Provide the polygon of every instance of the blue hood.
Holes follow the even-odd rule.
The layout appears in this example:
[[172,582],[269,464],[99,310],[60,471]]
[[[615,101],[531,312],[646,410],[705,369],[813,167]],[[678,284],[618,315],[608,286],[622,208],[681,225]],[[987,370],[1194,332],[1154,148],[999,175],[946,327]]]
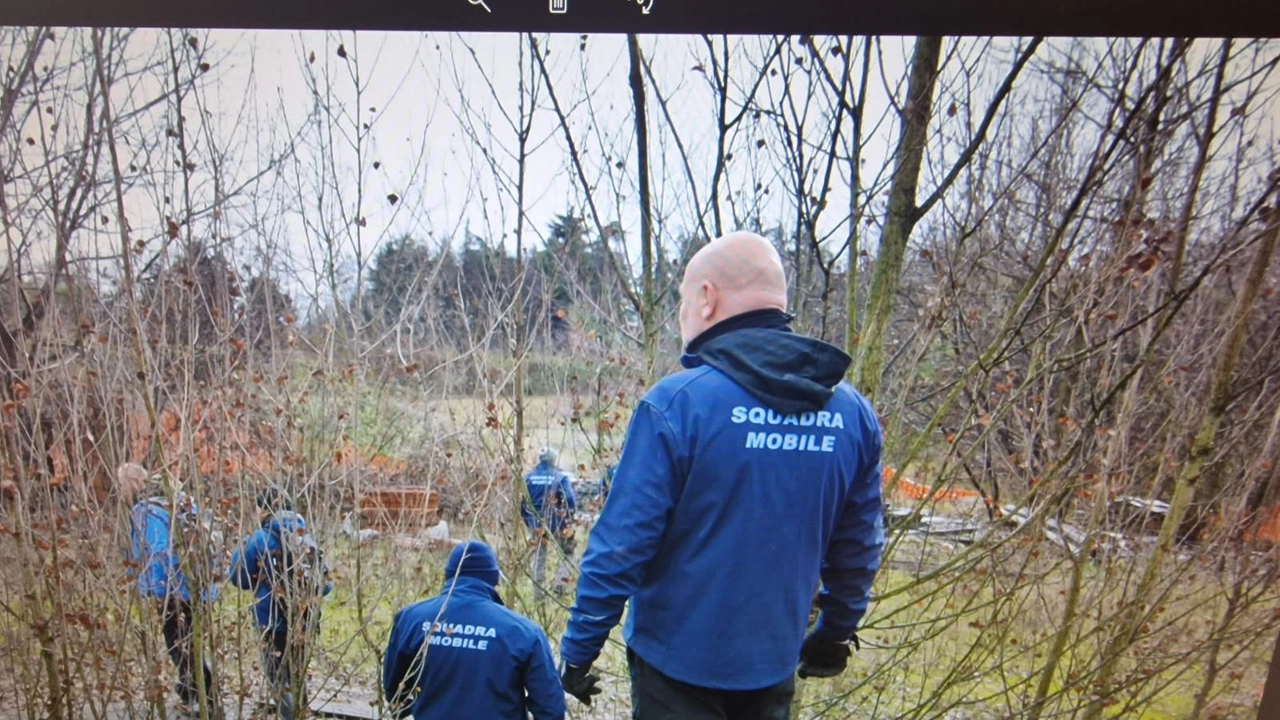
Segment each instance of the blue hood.
[[278,513],[272,516],[262,524],[262,528],[269,533],[276,533],[281,534],[285,532],[296,532],[307,527],[305,519],[296,512],[286,510]]

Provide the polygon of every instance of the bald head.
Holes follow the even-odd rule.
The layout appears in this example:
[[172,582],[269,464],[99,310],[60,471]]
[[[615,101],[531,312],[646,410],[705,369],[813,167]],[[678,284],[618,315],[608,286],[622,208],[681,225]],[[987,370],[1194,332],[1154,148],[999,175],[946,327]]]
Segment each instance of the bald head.
[[754,233],[734,232],[713,241],[697,252],[687,264],[680,290],[681,299],[680,320],[682,340],[687,344],[707,329],[723,320],[748,311],[771,308],[785,311],[787,296],[785,275],[779,253],[768,240]]
[[129,462],[121,465],[117,471],[117,482],[116,487],[120,497],[131,501],[144,492],[147,486],[149,476],[145,468],[137,464]]

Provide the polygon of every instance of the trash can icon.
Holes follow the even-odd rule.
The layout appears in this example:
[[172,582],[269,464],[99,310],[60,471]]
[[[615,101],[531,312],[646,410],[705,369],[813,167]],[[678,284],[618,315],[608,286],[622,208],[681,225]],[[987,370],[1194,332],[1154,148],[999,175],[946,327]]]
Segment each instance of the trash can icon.
[[563,14],[567,12],[567,0],[549,0],[549,11],[553,14]]

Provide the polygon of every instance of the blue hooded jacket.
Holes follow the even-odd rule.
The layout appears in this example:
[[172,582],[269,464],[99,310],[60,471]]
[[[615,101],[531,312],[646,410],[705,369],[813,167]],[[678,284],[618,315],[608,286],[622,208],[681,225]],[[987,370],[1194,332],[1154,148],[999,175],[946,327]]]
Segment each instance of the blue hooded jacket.
[[[287,532],[296,532],[307,529],[305,519],[293,511],[283,511],[268,519],[246,542],[242,549],[237,549],[233,554],[229,571],[231,581],[242,590],[256,590],[255,618],[259,627],[277,632],[287,630],[287,617],[281,612],[273,612],[273,592],[268,578],[269,554],[280,550],[281,544],[278,535]],[[326,595],[331,593],[333,585],[327,578],[322,592]]]
[[576,510],[576,499],[569,476],[549,462],[541,462],[524,478],[529,495],[522,501],[521,514],[529,528],[537,529],[544,521],[549,532],[559,532]]
[[405,607],[395,614],[384,659],[383,684],[385,698],[412,697],[407,713],[417,720],[465,718],[492,720],[526,720],[531,712],[534,720],[562,720],[566,713],[564,694],[547,636],[536,624],[503,606],[494,588],[480,578],[461,576],[446,584],[444,591],[438,596]]
[[[181,559],[171,533],[180,529],[172,526],[168,500],[163,495],[144,499],[133,506],[130,517],[130,564],[127,575],[136,580],[139,593],[142,597],[163,599],[170,595],[176,595],[186,602],[192,601],[190,583],[181,568]],[[184,520],[194,523],[198,517],[198,508],[193,501],[188,509],[178,518],[180,526]],[[216,584],[211,582],[202,595],[205,600],[216,598]]]
[[658,382],[635,407],[610,495],[587,541],[575,602],[561,645],[561,659],[575,667],[593,663],[630,599],[623,635],[630,649],[670,678],[697,686],[727,690],[755,690],[781,683],[795,672],[818,581],[820,617],[813,633],[836,640],[849,640],[865,613],[884,541],[881,495],[881,430],[871,404],[842,379],[851,358],[833,346],[792,333],[781,311],[757,311],[722,322],[692,343],[681,363],[687,368]]

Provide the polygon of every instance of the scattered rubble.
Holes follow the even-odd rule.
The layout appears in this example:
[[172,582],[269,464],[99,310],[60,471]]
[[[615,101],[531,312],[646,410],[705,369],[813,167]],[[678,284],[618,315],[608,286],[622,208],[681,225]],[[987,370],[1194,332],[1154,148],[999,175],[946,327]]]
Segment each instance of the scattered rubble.
[[912,509],[890,506],[886,506],[885,526],[892,532],[896,531],[905,533],[909,537],[925,540],[937,539],[966,545],[973,544],[984,525],[977,521],[959,517],[939,516],[926,511],[915,513]]
[[[941,514],[934,512],[887,504],[885,511],[886,531],[911,545],[953,551],[958,546],[969,546],[987,537],[1001,537],[1018,531],[1034,519],[1031,509],[1010,505],[1002,506],[994,523],[981,513]],[[1169,510],[1166,502],[1130,497],[1115,499],[1109,509],[1107,525],[1093,532],[1090,555],[1095,561],[1131,557],[1155,545],[1160,524]],[[1073,556],[1082,553],[1089,544],[1090,532],[1059,518],[1043,518],[1039,526],[1044,538]]]
[[1159,500],[1147,499],[1134,496],[1120,496],[1108,503],[1108,519],[1111,524],[1122,529],[1140,533],[1157,534],[1161,525],[1170,510],[1170,504]]

